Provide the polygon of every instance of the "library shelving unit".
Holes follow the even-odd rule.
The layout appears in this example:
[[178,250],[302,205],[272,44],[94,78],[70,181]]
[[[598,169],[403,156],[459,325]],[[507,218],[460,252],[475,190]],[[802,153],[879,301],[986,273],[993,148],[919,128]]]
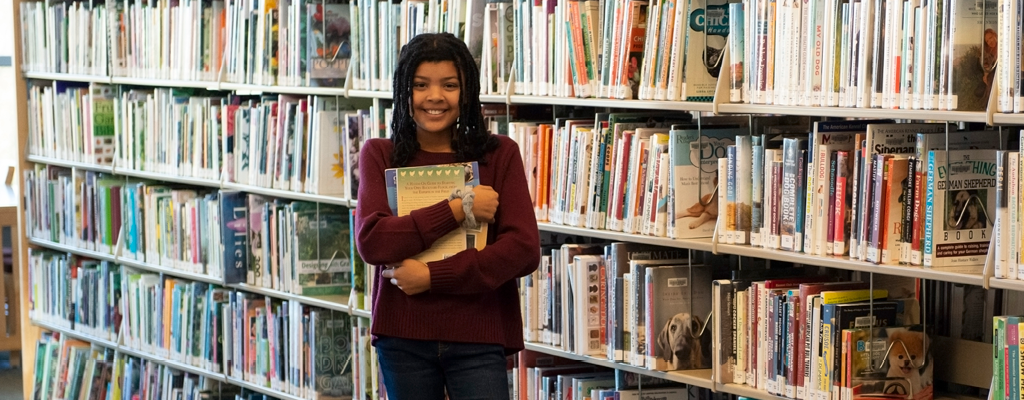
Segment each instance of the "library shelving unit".
[[[248,95],[266,93],[312,95],[367,99],[378,104],[391,98],[391,92],[315,87],[250,85],[226,82],[150,79],[21,71],[22,51],[15,51],[14,64],[18,70],[15,86],[19,100],[17,112],[19,172],[32,169],[32,164],[44,164],[124,176],[210,188],[236,190],[288,199],[353,207],[355,202],[346,199],[258,187],[213,180],[122,169],[44,157],[28,154],[27,80],[31,79],[158,87],[183,87],[225,91]],[[722,95],[711,102],[687,102],[591,99],[513,95],[484,95],[482,102],[515,105],[536,104],[648,110],[672,110],[724,114],[775,114],[830,117],[879,118],[1008,124],[1024,124],[1024,115],[998,114],[991,112],[963,112],[824,107],[777,106],[727,103]],[[822,257],[744,246],[719,244],[710,239],[679,240],[573,227],[541,222],[542,231],[584,236],[611,240],[643,243],[877,274],[894,275],[1011,290],[1024,291],[1024,281],[993,279],[975,269],[951,268],[929,268],[876,264],[839,257]],[[64,322],[30,317],[28,301],[21,301],[23,359],[32,360],[41,329],[50,330],[160,364],[250,389],[283,399],[298,400],[297,397],[143,351],[106,339],[71,330]],[[222,279],[121,257],[117,255],[29,237],[25,227],[24,204],[20,204],[18,219],[19,270],[22,297],[29,293],[27,267],[28,247],[33,246],[108,261],[138,269],[201,282],[222,284]],[[598,365],[657,377],[727,393],[759,399],[785,399],[744,385],[716,384],[711,369],[667,372],[658,372],[601,359],[573,354],[544,344],[528,343],[527,349]],[[991,352],[991,345],[949,342],[939,343],[952,352],[972,359],[948,363],[961,365],[957,371],[947,372],[947,376],[968,376],[966,383],[984,387],[986,362]],[[242,284],[232,284],[229,288],[369,318],[369,311],[351,308],[348,296],[310,297]],[[31,397],[33,383],[31,372],[24,375],[25,398]],[[14,31],[16,47],[20,48],[23,30],[16,24]],[[19,1],[14,1],[12,9],[14,21],[20,21]],[[721,79],[718,85],[719,93],[725,84]]]

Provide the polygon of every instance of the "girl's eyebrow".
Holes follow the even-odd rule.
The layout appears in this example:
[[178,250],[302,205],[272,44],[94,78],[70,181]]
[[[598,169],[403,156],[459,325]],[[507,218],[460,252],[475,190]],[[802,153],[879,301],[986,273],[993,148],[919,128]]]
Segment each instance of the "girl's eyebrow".
[[[458,80],[458,78],[455,74],[451,76],[441,78],[442,81],[454,80]],[[431,79],[430,78],[422,76],[414,76],[414,80],[425,80],[429,81]]]

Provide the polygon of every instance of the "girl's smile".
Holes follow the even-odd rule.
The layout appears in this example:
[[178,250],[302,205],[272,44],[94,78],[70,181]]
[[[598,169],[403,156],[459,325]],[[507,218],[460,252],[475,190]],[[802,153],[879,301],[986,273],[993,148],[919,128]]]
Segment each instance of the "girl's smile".
[[459,104],[461,89],[461,84],[455,64],[449,60],[440,62],[424,62],[419,65],[415,73],[412,86],[412,115],[417,127],[417,137],[425,151],[434,144],[450,145],[452,128],[458,119],[460,114]]

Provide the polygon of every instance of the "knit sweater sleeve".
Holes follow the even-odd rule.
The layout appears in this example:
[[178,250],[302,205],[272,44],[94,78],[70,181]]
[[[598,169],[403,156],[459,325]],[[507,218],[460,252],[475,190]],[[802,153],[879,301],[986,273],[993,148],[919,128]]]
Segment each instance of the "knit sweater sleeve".
[[384,171],[388,168],[392,147],[390,140],[384,139],[372,139],[365,143],[360,153],[359,166],[360,183],[358,190],[359,195],[356,211],[357,246],[360,255],[368,264],[377,265],[395,264],[412,257],[427,249],[437,240],[459,226],[449,206],[447,201],[440,201],[430,206],[413,211],[407,216],[397,217],[392,214],[389,206]]
[[428,263],[431,274],[431,292],[449,294],[475,294],[489,292],[510,281],[529,274],[538,267],[540,257],[538,228],[527,184],[523,163],[516,143],[507,137],[500,137],[501,144],[491,159],[489,168],[496,168],[493,186],[499,197],[499,203],[494,222],[487,229],[497,229],[493,239],[483,250],[468,249],[446,259]]

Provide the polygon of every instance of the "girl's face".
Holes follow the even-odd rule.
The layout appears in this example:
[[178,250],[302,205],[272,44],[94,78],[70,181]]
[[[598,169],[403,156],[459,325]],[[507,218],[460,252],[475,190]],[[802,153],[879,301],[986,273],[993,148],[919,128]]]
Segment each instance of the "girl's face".
[[419,65],[415,72],[412,85],[412,102],[411,106],[412,116],[417,126],[417,138],[426,135],[452,135],[452,127],[459,117],[460,113],[459,103],[461,87],[456,68],[453,62],[448,61],[440,62],[424,62]]

